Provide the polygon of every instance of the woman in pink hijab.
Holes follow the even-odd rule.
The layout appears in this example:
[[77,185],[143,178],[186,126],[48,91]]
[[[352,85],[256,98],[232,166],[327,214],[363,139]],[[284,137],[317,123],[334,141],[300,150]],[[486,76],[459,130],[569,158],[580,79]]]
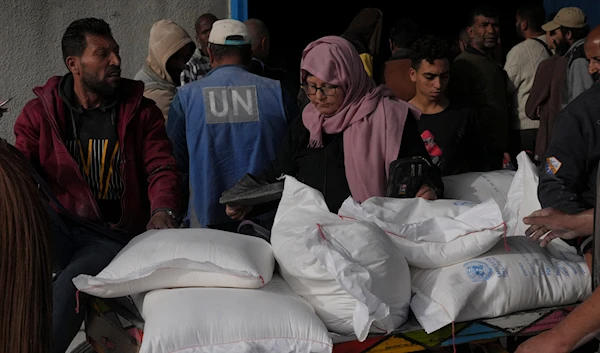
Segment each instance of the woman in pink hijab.
[[[303,53],[301,67],[301,82],[312,104],[308,104],[300,116],[292,122],[280,153],[272,168],[260,178],[272,182],[282,174],[294,176],[300,181],[322,192],[331,212],[337,212],[345,199],[349,196],[360,202],[375,196],[385,196],[390,165],[394,160],[419,156],[431,161],[417,129],[416,117],[420,114],[413,105],[393,98],[393,93],[385,86],[377,86],[365,71],[358,53],[351,43],[339,36],[327,36],[309,44]],[[443,184],[438,170],[434,168],[416,196],[431,200],[442,196]],[[229,216],[236,220],[244,218],[249,208],[230,206],[226,208]]]

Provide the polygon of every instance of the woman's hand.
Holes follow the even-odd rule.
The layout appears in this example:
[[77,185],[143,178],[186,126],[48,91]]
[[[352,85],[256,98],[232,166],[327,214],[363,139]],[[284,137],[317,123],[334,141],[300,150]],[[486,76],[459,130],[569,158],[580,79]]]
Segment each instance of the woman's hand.
[[252,206],[232,205],[226,205],[226,213],[228,217],[235,221],[240,221],[244,219],[247,215],[247,214],[251,212],[253,208]]
[[417,198],[422,198],[428,200],[436,200],[437,196],[435,190],[430,186],[425,184],[424,183],[419,190],[416,195]]

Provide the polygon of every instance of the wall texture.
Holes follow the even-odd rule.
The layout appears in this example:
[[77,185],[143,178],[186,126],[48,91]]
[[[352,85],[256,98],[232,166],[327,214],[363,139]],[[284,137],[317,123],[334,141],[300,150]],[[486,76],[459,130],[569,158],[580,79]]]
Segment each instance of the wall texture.
[[49,76],[66,74],[66,69],[62,61],[60,40],[65,29],[74,20],[86,17],[96,17],[105,19],[112,26],[113,34],[121,49],[123,77],[132,78],[141,67],[147,54],[147,44],[150,28],[155,21],[162,19],[172,19],[187,29],[194,39],[194,21],[202,13],[211,12],[221,19],[229,16],[229,0],[36,0],[1,0],[0,7],[0,101],[10,97],[15,97],[7,106],[10,110],[0,121],[0,136],[14,142],[13,125],[16,118],[27,101],[34,97],[32,90],[35,86],[44,84]]

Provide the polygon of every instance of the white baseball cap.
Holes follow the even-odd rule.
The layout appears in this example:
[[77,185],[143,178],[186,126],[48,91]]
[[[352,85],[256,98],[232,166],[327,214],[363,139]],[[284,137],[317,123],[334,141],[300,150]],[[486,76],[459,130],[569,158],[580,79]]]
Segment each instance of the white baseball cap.
[[224,19],[214,22],[210,33],[208,42],[213,44],[222,45],[251,45],[251,36],[247,26],[242,22],[232,19]]

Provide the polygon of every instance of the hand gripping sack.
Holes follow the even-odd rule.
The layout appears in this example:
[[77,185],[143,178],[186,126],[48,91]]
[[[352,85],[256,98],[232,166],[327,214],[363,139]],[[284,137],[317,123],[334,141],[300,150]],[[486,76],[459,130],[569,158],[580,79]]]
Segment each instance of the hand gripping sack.
[[142,307],[142,315],[145,321],[144,335],[140,353],[250,353],[267,352],[290,353],[331,353],[332,343],[326,328],[316,315],[313,308],[303,299],[292,292],[289,287],[281,277],[275,276],[267,285],[259,289],[217,288],[184,288],[152,291],[145,296]]
[[560,239],[556,239],[545,248],[541,248],[538,243],[525,236],[507,237],[510,252],[506,250],[503,244],[499,243],[487,253],[477,258],[447,267],[435,269],[411,269],[414,296],[411,303],[411,307],[417,319],[427,333],[431,333],[451,323],[503,316],[518,311],[576,303],[588,297],[591,293],[591,276],[583,258]]
[[503,212],[504,219],[506,220],[508,230],[506,236],[523,235],[528,228],[523,222],[523,218],[529,216],[534,212],[540,210],[541,206],[539,201],[537,192],[539,183],[539,178],[536,167],[525,152],[521,152],[517,157],[518,165],[519,166],[511,185],[507,197],[507,202]]
[[449,176],[443,177],[444,187],[444,197],[448,199],[463,200],[478,203],[484,202],[492,198],[496,201],[502,211],[505,207],[507,200],[509,191],[515,172],[507,170],[499,170],[501,171],[483,172],[475,172]]
[[343,334],[355,334],[360,341],[365,340],[369,332],[388,333],[399,327],[406,321],[410,296],[410,277],[407,263],[386,234],[373,223],[358,221],[344,221],[329,211],[321,194],[317,191],[288,176],[285,180],[284,190],[272,231],[273,248],[283,276],[295,292],[305,298],[314,308],[329,330]]
[[338,212],[340,216],[373,222],[387,233],[411,266],[422,268],[434,268],[452,265],[480,255],[491,249],[503,237],[505,228],[501,212],[495,201],[491,199],[481,204],[476,204],[464,201],[446,200],[428,201],[420,198],[404,199],[373,197],[360,204],[350,198],[345,201]]
[[210,229],[166,229],[148,231],[136,237],[124,248],[119,253],[106,268],[96,276],[81,275],[73,279],[75,286],[81,291],[101,298],[115,298],[157,289],[187,287],[213,287],[258,288],[269,282],[273,274],[275,262],[271,246],[268,242],[256,237]]

